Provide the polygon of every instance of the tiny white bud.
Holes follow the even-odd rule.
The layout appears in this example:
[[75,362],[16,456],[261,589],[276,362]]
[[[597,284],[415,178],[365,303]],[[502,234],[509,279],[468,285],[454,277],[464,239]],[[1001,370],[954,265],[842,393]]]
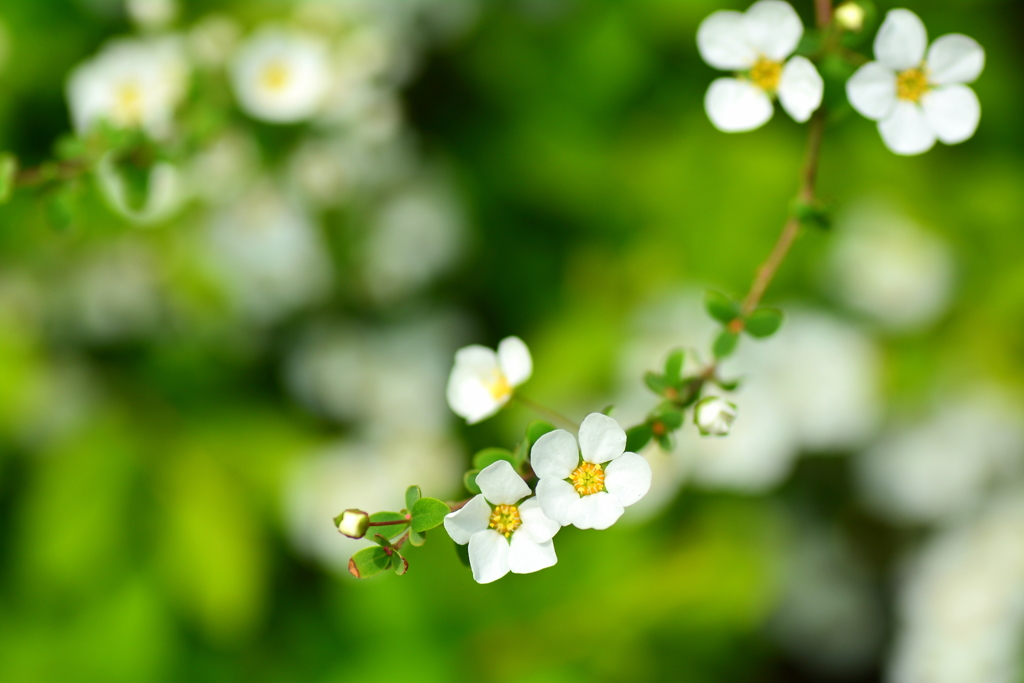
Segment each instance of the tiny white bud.
[[707,397],[696,404],[694,411],[694,421],[704,436],[724,436],[729,434],[737,414],[737,409],[735,405],[718,397]]
[[840,26],[846,30],[853,32],[858,32],[862,30],[864,23],[866,14],[864,9],[859,3],[852,1],[844,3],[837,8],[834,13],[835,19]]
[[360,510],[351,509],[345,511],[335,518],[335,522],[340,533],[351,538],[364,538],[369,527],[370,517],[368,513]]

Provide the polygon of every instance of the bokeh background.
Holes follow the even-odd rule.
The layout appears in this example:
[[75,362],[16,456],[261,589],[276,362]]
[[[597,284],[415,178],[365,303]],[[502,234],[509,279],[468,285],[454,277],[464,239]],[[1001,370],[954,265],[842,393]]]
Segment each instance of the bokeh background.
[[[640,379],[677,346],[705,354],[714,330],[699,306],[706,285],[741,296],[784,222],[804,151],[805,130],[781,114],[758,132],[727,136],[712,129],[701,104],[714,72],[700,61],[694,39],[699,21],[718,8],[745,9],[733,0],[345,0],[319,2],[55,0],[1,0],[0,10],[0,147],[36,164],[70,128],[64,85],[70,71],[118,35],[172,34],[180,43],[191,85],[189,111],[218,111],[217,138],[175,164],[152,212],[132,212],[87,177],[72,206],[26,191],[0,210],[0,679],[7,681],[692,681],[856,681],[1009,683],[1024,680],[1024,144],[1020,122],[1024,97],[1023,6],[1015,0],[907,0],[935,36],[962,31],[987,48],[980,130],[968,143],[902,159],[885,150],[873,124],[850,112],[832,81],[820,192],[833,211],[833,227],[804,233],[765,299],[788,313],[783,332],[765,343],[746,341],[726,373],[743,378],[735,434],[705,441],[687,426],[673,452],[645,449],[656,476],[651,494],[608,532],[562,530],[554,569],[477,586],[440,529],[410,554],[410,574],[355,581],[344,568],[359,543],[337,535],[330,518],[344,508],[394,509],[411,483],[448,500],[462,498],[461,475],[476,448],[515,445],[532,415],[517,406],[478,426],[460,425],[443,401],[453,350],[517,333],[534,350],[535,374],[524,393],[578,419],[611,403],[626,426],[655,405]],[[222,71],[237,43],[266,22],[288,23],[331,40],[351,78],[321,120],[287,127],[254,122],[233,105]],[[795,0],[796,9],[812,24],[810,1]]]

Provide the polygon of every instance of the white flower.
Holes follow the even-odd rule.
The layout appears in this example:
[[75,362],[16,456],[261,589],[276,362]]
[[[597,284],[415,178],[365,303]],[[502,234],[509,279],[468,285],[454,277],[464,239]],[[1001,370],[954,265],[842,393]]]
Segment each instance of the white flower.
[[316,39],[301,32],[270,27],[263,29],[250,38],[240,47],[231,64],[231,76],[235,94],[242,109],[254,118],[275,123],[293,123],[305,120],[317,113],[322,106],[331,81],[326,46]]
[[585,418],[579,430],[579,450],[575,438],[566,430],[555,430],[539,438],[531,450],[531,464],[538,477],[537,496],[546,515],[564,525],[571,524],[581,529],[606,529],[616,522],[627,507],[639,501],[649,490],[652,478],[650,464],[639,454],[625,452],[626,433],[614,419],[601,413],[592,413]]
[[171,132],[174,110],[185,95],[188,71],[178,40],[168,38],[154,41],[116,40],[106,45],[97,56],[78,66],[70,74],[67,85],[67,97],[74,126],[79,133],[87,132],[96,122],[103,120],[116,127],[129,128],[140,127],[155,138],[165,137]]
[[154,30],[164,28],[175,20],[179,11],[177,0],[127,0],[126,9],[129,16],[134,23],[143,29]]
[[710,396],[697,403],[694,409],[694,422],[698,427],[702,435],[709,436],[725,436],[729,434],[737,415],[737,409],[735,405],[716,396]]
[[863,65],[847,82],[846,90],[851,105],[864,116],[878,122],[879,131],[887,148],[900,155],[916,155],[932,149],[937,139],[947,144],[962,143],[974,134],[980,119],[980,104],[974,91],[965,85],[976,80],[984,68],[985,52],[975,40],[960,34],[949,34],[936,39],[928,49],[926,29],[917,15],[904,8],[889,11],[876,37],[874,47],[876,61]]
[[182,178],[178,168],[168,162],[161,161],[155,164],[147,171],[146,194],[140,206],[133,206],[129,198],[129,189],[123,175],[117,167],[111,154],[107,153],[97,164],[96,175],[99,186],[112,209],[136,224],[147,225],[159,222],[168,218],[179,208],[185,198]]
[[532,373],[532,360],[529,350],[523,341],[513,336],[501,340],[496,353],[489,348],[478,345],[467,346],[456,352],[454,365],[449,378],[446,394],[449,405],[456,414],[466,419],[469,424],[474,424],[493,415],[508,402],[513,393],[513,389],[528,380]]
[[481,470],[476,480],[481,492],[460,509],[447,515],[444,521],[445,528],[453,540],[460,545],[469,544],[469,557],[474,579],[481,584],[493,582],[510,572],[522,574],[534,572],[554,565],[557,561],[552,539],[560,528],[559,524],[546,516],[530,488],[507,461],[498,461]]
[[863,29],[866,16],[866,11],[861,5],[853,1],[849,1],[844,3],[836,8],[834,13],[835,19],[840,26],[845,29],[852,32],[859,32]]
[[712,82],[705,99],[705,109],[714,126],[724,132],[737,132],[753,130],[765,124],[773,115],[772,97],[777,96],[782,106],[792,118],[799,122],[806,122],[822,103],[823,81],[813,64],[799,55],[786,60],[795,51],[804,31],[801,21],[792,6],[780,0],[760,0],[743,13],[732,11],[717,11],[706,18],[698,28],[697,41],[701,56],[711,66],[721,70],[740,72],[737,77],[720,78]]

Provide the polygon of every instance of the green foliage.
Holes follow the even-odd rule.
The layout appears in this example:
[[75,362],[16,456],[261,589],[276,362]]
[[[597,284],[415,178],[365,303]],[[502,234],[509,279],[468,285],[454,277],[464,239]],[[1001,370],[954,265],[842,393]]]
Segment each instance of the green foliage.
[[649,371],[644,374],[644,381],[645,383],[651,391],[660,396],[664,395],[665,391],[669,386],[664,377],[652,371]]
[[450,508],[443,501],[433,498],[426,497],[418,499],[410,511],[412,518],[411,523],[412,529],[418,532],[423,532],[436,527],[442,524],[445,516],[451,512]]
[[744,329],[747,333],[756,338],[765,338],[774,334],[781,326],[783,319],[783,314],[781,310],[775,308],[763,307],[754,311],[746,320]]
[[468,491],[473,495],[477,495],[481,493],[480,487],[476,485],[476,478],[480,471],[477,469],[473,469],[466,472],[463,477],[463,482],[466,489]]
[[704,300],[705,309],[712,318],[723,324],[728,324],[733,320],[740,316],[740,306],[734,301],[724,294],[718,291],[709,289],[705,291]]
[[626,430],[627,441],[625,449],[630,452],[638,452],[649,442],[652,437],[652,430],[650,424],[644,423]]
[[405,495],[405,500],[406,510],[411,510],[416,501],[422,497],[422,493],[420,487],[416,485],[414,485],[407,488]]
[[[406,515],[399,512],[394,512],[387,511],[374,513],[370,515],[370,534],[380,534],[388,538],[394,538],[404,531],[408,526],[406,519]],[[385,522],[397,522],[400,521],[406,523],[377,526],[373,526],[374,523]]]
[[664,370],[664,380],[668,385],[677,386],[682,380],[682,371],[684,360],[684,352],[680,348],[670,353],[666,360]]
[[723,359],[731,355],[734,351],[740,336],[730,331],[726,330],[720,333],[716,338],[713,344],[713,353],[717,359]]
[[514,466],[518,465],[516,456],[509,450],[500,448],[490,447],[482,450],[476,453],[473,458],[473,468],[477,470],[481,470],[498,461],[505,460]]
[[383,572],[391,566],[391,555],[387,552],[391,549],[376,545],[362,549],[355,553],[350,559],[348,565],[349,572],[357,578],[369,578]]
[[545,434],[555,430],[555,426],[545,421],[539,420],[535,420],[530,423],[527,429],[526,435],[531,444],[535,443],[539,438]]
[[18,167],[17,158],[11,153],[0,153],[0,205],[6,204],[10,199],[14,192]]
[[395,573],[400,576],[404,575],[408,571],[409,565],[408,560],[396,550],[392,554],[391,560]]
[[418,532],[410,528],[409,533],[409,543],[414,546],[418,547],[424,545],[426,541],[426,532]]

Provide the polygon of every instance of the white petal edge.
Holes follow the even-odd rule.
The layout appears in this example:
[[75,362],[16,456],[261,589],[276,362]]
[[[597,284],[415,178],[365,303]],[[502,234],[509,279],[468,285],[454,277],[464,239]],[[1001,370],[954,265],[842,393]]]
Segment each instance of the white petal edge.
[[497,401],[483,383],[483,379],[500,371],[497,356],[491,349],[478,345],[470,345],[456,352],[454,364],[450,374],[446,390],[446,397],[452,411],[472,424],[480,421],[494,414],[504,405],[505,401]]
[[974,91],[969,86],[954,84],[938,88],[927,93],[920,103],[928,124],[939,140],[946,144],[957,144],[965,141],[974,135],[979,123],[981,114],[980,103]]
[[492,529],[486,529],[473,535],[469,542],[469,559],[474,580],[482,584],[490,583],[503,577],[510,571],[508,558],[509,554],[509,542],[504,536]]
[[522,503],[519,508],[522,524],[516,533],[525,532],[537,543],[543,543],[549,541],[558,532],[562,525],[557,521],[550,518],[545,514],[539,500],[535,497],[531,497]]
[[536,496],[546,516],[564,526],[570,524],[569,511],[570,507],[581,498],[571,483],[564,480],[552,478],[541,478],[537,485]]
[[489,465],[479,472],[476,478],[477,485],[488,502],[494,505],[506,504],[511,505],[531,494],[531,489],[507,460],[500,460]]
[[801,56],[795,56],[786,63],[782,72],[778,89],[778,95],[780,103],[787,113],[796,121],[800,123],[806,122],[820,106],[822,101],[824,86],[823,80],[814,65],[807,59]]
[[605,470],[605,486],[608,492],[616,498],[623,507],[627,507],[637,502],[646,495],[650,488],[652,477],[651,467],[645,458],[635,453],[627,452],[621,457],[610,463]]
[[971,83],[979,77],[985,65],[985,51],[974,39],[962,34],[947,34],[936,39],[929,48],[926,58],[930,82],[940,85]]
[[510,386],[515,387],[521,385],[531,377],[533,367],[531,354],[525,343],[519,337],[511,336],[500,341],[497,351],[498,362]]
[[539,543],[528,535],[517,531],[512,535],[508,557],[508,566],[513,573],[522,574],[535,572],[552,566],[557,563],[557,558],[552,541],[549,540]]
[[697,34],[697,43],[699,52],[706,63],[720,70],[733,71],[749,68],[757,58],[756,50],[748,43],[744,26],[744,17],[742,13],[733,11],[716,11],[710,15],[700,24]]
[[896,71],[901,71],[919,66],[924,59],[927,46],[927,32],[921,19],[912,11],[904,9],[893,9],[888,12],[875,38],[874,51],[876,59],[887,67]]
[[898,155],[909,156],[920,154],[929,150],[935,145],[936,137],[926,119],[922,108],[913,102],[898,101],[890,116],[879,122],[878,128],[884,142],[889,149]]
[[592,463],[604,463],[619,457],[625,452],[626,436],[625,432],[615,419],[601,413],[592,413],[583,420],[579,432],[579,443],[583,459]]
[[539,478],[551,477],[558,479],[568,478],[571,473],[579,464],[579,451],[575,437],[567,431],[559,429],[543,435],[535,442],[531,450],[530,460],[532,468]]
[[750,7],[744,14],[744,26],[749,43],[760,53],[774,61],[781,62],[795,51],[804,31],[803,25],[799,16],[790,4],[781,0],[761,0]]
[[770,99],[766,93],[749,82],[733,78],[719,78],[712,82],[705,97],[705,110],[712,124],[720,131],[730,133],[750,131],[760,127],[770,120],[773,114],[773,107]]
[[469,542],[472,535],[488,528],[491,508],[487,503],[483,495],[475,496],[461,508],[445,516],[444,521],[445,528],[452,540],[458,544],[463,545]]
[[570,522],[579,529],[596,529],[601,530],[609,528],[619,519],[624,512],[624,508],[616,497],[606,491],[582,497],[570,507],[569,514]]
[[889,116],[895,107],[897,99],[896,94],[897,77],[895,72],[878,62],[869,62],[858,69],[846,83],[846,91],[848,99],[853,108],[866,118],[877,121]]

